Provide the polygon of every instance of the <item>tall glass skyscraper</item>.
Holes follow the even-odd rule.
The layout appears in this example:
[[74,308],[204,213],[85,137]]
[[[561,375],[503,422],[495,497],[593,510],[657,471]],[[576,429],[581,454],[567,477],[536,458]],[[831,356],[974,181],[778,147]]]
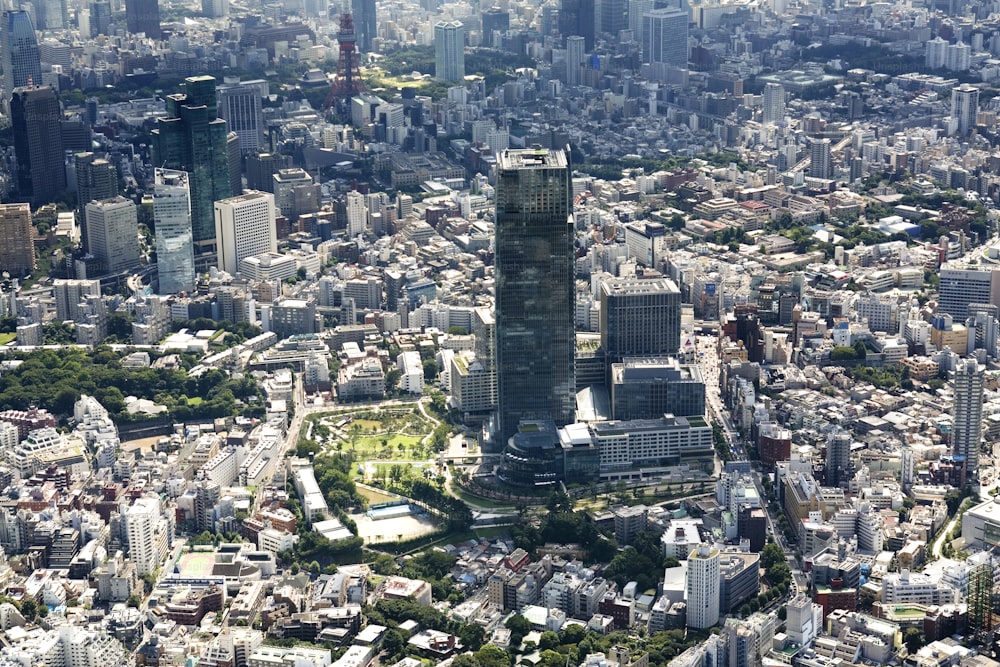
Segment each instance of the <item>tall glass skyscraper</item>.
[[126,23],[128,31],[133,34],[144,33],[148,38],[158,39],[162,36],[158,0],[126,0],[125,6],[126,14]]
[[506,150],[499,154],[496,194],[496,358],[498,379],[499,435],[503,443],[515,433],[520,420],[550,419],[561,425],[573,422],[575,403],[574,264],[571,207],[572,192],[568,159],[563,150],[538,149]]
[[6,94],[10,95],[15,88],[30,85],[41,86],[41,70],[39,50],[35,31],[29,14],[24,10],[4,11],[0,25],[0,47],[2,51],[3,81]]
[[52,202],[59,193],[66,190],[64,155],[61,127],[61,110],[56,93],[50,86],[15,87],[10,103],[12,128],[17,169],[17,187],[19,198],[36,206]]
[[194,289],[195,277],[191,215],[191,204],[187,172],[157,168],[154,172],[153,206],[159,283],[158,295],[170,295]]
[[357,40],[357,46],[359,50],[366,53],[372,51],[372,40],[377,37],[376,4],[375,0],[352,0],[351,5]]
[[435,26],[434,42],[435,46],[435,78],[442,81],[461,81],[465,75],[464,46],[464,28],[462,23],[458,21],[439,21]]
[[189,183],[191,201],[191,216],[196,255],[211,261],[215,248],[214,202],[231,196],[230,162],[227,144],[228,131],[227,122],[217,115],[216,80],[208,75],[186,78],[183,92],[166,97],[166,117],[158,119],[156,128],[152,132],[152,160],[155,167],[185,171],[190,172]]

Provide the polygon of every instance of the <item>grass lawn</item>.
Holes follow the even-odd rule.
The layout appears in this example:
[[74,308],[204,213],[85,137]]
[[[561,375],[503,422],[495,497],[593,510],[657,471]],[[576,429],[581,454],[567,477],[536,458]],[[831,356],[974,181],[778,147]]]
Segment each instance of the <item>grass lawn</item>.
[[376,431],[382,428],[381,422],[373,420],[363,419],[354,419],[348,429],[355,425],[358,425],[362,431]]
[[356,489],[358,494],[368,500],[369,504],[374,504],[392,501],[398,499],[397,497],[384,493],[363,487],[359,486]]
[[377,435],[373,436],[362,436],[354,439],[355,448],[361,450],[370,450],[377,451],[383,449],[382,440],[386,440],[389,447],[395,449],[401,444],[407,448],[412,447],[419,444],[422,439],[420,436],[413,436],[398,434],[386,434],[381,436]]
[[191,397],[187,399],[187,404],[192,407],[200,405],[203,401],[203,397]]
[[15,340],[16,338],[16,333],[0,333],[0,345],[5,345]]

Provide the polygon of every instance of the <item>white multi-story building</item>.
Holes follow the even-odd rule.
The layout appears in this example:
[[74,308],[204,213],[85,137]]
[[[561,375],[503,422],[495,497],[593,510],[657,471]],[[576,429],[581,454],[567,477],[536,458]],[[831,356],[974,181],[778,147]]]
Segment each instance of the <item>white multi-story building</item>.
[[928,575],[920,573],[913,573],[906,569],[898,573],[889,573],[884,577],[882,585],[882,603],[887,604],[918,604],[927,606],[936,605],[952,604],[958,602],[958,594],[956,590]]
[[163,562],[166,557],[169,541],[169,524],[161,514],[160,500],[154,497],[141,497],[125,512],[125,518],[130,552],[130,559],[135,565],[140,575],[154,572]]
[[215,223],[220,270],[233,274],[239,271],[241,259],[263,253],[277,251],[276,224],[276,213],[273,193],[246,191],[244,194],[215,202]]
[[400,390],[411,393],[417,394],[421,394],[423,390],[424,378],[421,358],[419,352],[413,351],[406,351],[399,354],[397,358],[397,367],[401,374],[399,385]]
[[135,203],[121,196],[115,198],[87,203],[85,211],[88,247],[89,252],[105,264],[107,272],[111,274],[122,272],[138,267],[140,263],[138,236],[137,209]]
[[799,593],[787,603],[786,608],[787,614],[785,626],[789,640],[802,647],[809,646],[823,628],[823,610],[821,605],[815,603],[805,594]]
[[367,209],[365,205],[365,198],[362,193],[355,191],[347,192],[346,201],[347,232],[349,237],[353,238],[364,233],[367,225]]
[[701,545],[692,551],[688,557],[686,586],[687,628],[702,629],[712,627],[718,623],[720,615],[720,551],[711,545]]

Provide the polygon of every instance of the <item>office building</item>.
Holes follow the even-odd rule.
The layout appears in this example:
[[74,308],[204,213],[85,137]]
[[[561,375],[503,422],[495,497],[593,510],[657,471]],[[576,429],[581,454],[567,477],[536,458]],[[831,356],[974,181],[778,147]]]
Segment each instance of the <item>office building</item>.
[[90,38],[95,38],[101,35],[110,35],[111,19],[111,3],[107,0],[98,0],[89,3],[89,34]]
[[950,315],[956,322],[964,322],[969,315],[969,304],[991,304],[1000,306],[1000,270],[988,267],[970,266],[951,268],[944,265],[939,272],[940,278],[937,313]]
[[681,298],[680,291],[674,282],[665,278],[644,280],[633,278],[610,278],[602,282],[600,290],[600,321],[601,343],[611,362],[617,362],[626,357],[646,356],[659,357],[677,354],[680,347],[680,324]]
[[238,271],[240,262],[245,258],[264,253],[277,251],[276,218],[274,195],[264,192],[248,191],[238,196],[219,200],[214,204],[216,235],[218,239],[219,256],[218,269],[235,275]]
[[455,82],[463,80],[465,75],[465,65],[464,48],[465,42],[464,27],[460,21],[440,21],[435,25],[434,36],[436,72],[435,76],[438,80]]
[[31,202],[36,207],[53,201],[57,195],[66,190],[63,145],[61,130],[61,112],[56,92],[50,86],[15,88],[10,104],[12,129],[17,171],[17,189],[20,199]]
[[954,403],[952,412],[953,420],[951,439],[951,449],[957,463],[960,456],[962,463],[962,485],[979,485],[978,461],[982,432],[984,381],[985,369],[972,359],[965,359],[958,363],[954,376]]
[[135,203],[120,196],[112,198],[88,203],[85,208],[88,250],[98,261],[104,264],[107,273],[114,274],[137,268],[140,264],[137,209]]
[[377,23],[377,11],[376,0],[351,0],[351,5],[356,38],[356,45],[359,50],[366,53],[371,52],[373,40],[378,36]]
[[0,52],[2,52],[3,80],[5,92],[9,95],[15,88],[33,85],[39,86],[42,82],[40,57],[36,34],[30,15],[25,10],[3,11],[2,22],[0,26]]
[[831,151],[831,143],[829,138],[823,138],[821,139],[813,139],[810,143],[810,176],[814,178],[828,179],[832,178],[833,173]]
[[490,47],[497,48],[501,46],[500,40],[496,35],[504,35],[510,28],[510,17],[509,12],[495,6],[488,9],[482,13],[482,26],[483,44]]
[[189,172],[192,223],[196,259],[205,254],[208,261],[216,250],[214,210],[214,202],[232,196],[228,143],[228,124],[217,115],[216,80],[209,76],[186,78],[183,92],[166,96],[166,116],[157,120],[156,128],[151,132],[152,163],[158,167]]
[[517,432],[517,424],[524,419],[551,419],[562,425],[573,421],[575,405],[575,373],[573,224],[570,203],[572,193],[567,155],[563,150],[529,149],[499,153],[496,192],[496,309],[496,355],[498,375],[499,434],[501,443]]
[[[265,147],[262,101],[269,93],[269,87],[266,79],[224,84],[217,88],[219,101],[218,116],[225,120],[229,131],[234,132],[238,135],[241,155],[256,154]],[[240,194],[234,190],[233,194]]]
[[952,90],[951,109],[951,115],[957,122],[959,136],[965,136],[975,128],[979,108],[979,89],[969,84],[963,84]]
[[595,30],[597,34],[604,34],[616,39],[621,30],[628,28],[628,10],[626,0],[595,0]]
[[783,86],[777,83],[767,83],[764,88],[763,95],[762,120],[763,124],[776,124],[782,121],[785,115],[785,91]]
[[126,24],[128,32],[135,34],[143,33],[149,39],[161,39],[160,14],[158,0],[126,0],[125,4]]
[[154,173],[153,210],[157,256],[158,282],[158,294],[167,295],[193,291],[195,280],[194,252],[188,172],[156,168]]
[[686,465],[691,469],[712,470],[714,455],[712,430],[702,416],[682,417],[666,414],[656,419],[596,422],[590,426],[591,439],[599,455],[600,472],[603,478],[628,479],[660,473],[673,466]]
[[689,18],[686,10],[675,7],[668,7],[647,11],[642,18],[642,59],[644,63],[660,63],[686,69],[688,62],[688,30]]
[[168,523],[161,515],[159,499],[152,497],[141,497],[125,512],[126,529],[129,540],[129,559],[135,566],[138,574],[143,575],[155,572],[166,558],[168,545]]
[[280,170],[292,167],[290,156],[274,153],[262,153],[255,155],[248,155],[246,161],[247,189],[265,192],[273,192],[274,184],[273,176]]
[[236,132],[229,131],[227,135],[226,140],[226,148],[228,164],[228,171],[230,182],[230,192],[234,196],[243,192],[242,165],[242,154],[240,146],[240,139]]
[[56,309],[56,320],[61,321],[77,321],[81,320],[80,304],[90,297],[101,297],[101,291],[100,280],[91,280],[57,279],[52,283]]
[[202,13],[209,18],[223,18],[229,15],[229,0],[201,0]]
[[588,53],[594,48],[595,34],[595,0],[561,0],[558,12],[558,24],[559,34],[564,38],[573,35],[585,37],[585,49]]
[[56,30],[70,27],[67,0],[40,0],[34,4],[36,21],[34,26],[39,30]]
[[321,188],[306,171],[300,168],[279,170],[273,177],[273,189],[275,204],[281,215],[294,221],[301,215],[318,211],[321,192]]
[[84,152],[75,154],[75,173],[76,179],[78,208],[82,213],[88,203],[112,198],[118,195],[118,178],[117,171],[114,165],[106,159],[97,157],[93,152]]
[[718,623],[720,614],[721,575],[720,570],[720,551],[712,546],[702,544],[692,550],[687,560],[686,585],[687,627],[697,629],[710,628]]
[[611,364],[611,388],[612,418],[616,420],[656,419],[667,413],[687,417],[703,416],[705,412],[705,385],[699,365],[683,365],[675,358],[626,358],[620,363]]
[[575,35],[566,37],[566,76],[565,81],[567,85],[572,86],[580,85],[581,81],[581,71],[584,64],[585,56],[585,39],[580,36]]
[[9,204],[0,204],[0,272],[7,272],[12,277],[22,277],[34,271],[36,264],[36,259],[33,240],[34,231],[30,206],[25,203],[11,203]]
[[291,336],[317,333],[316,310],[316,302],[311,299],[307,300],[282,298],[272,304],[270,311],[270,329],[281,339],[287,338]]

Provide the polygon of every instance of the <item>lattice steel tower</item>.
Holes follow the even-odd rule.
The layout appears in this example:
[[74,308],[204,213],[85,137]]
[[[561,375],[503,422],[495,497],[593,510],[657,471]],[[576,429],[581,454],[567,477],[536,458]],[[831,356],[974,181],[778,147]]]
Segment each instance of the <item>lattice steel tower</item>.
[[339,52],[338,69],[324,104],[324,109],[328,110],[336,106],[336,111],[345,117],[349,111],[349,100],[355,95],[365,90],[365,85],[361,77],[352,12],[346,9],[341,15],[340,22],[340,29],[338,34]]

